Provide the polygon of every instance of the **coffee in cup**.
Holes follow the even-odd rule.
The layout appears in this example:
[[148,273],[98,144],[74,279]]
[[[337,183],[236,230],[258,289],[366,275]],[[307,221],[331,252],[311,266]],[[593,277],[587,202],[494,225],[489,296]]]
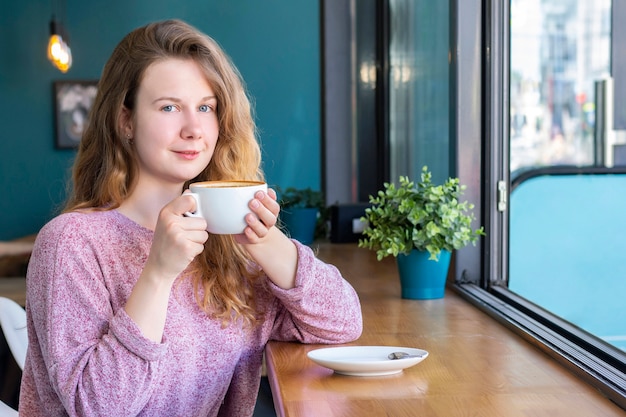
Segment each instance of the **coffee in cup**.
[[191,217],[203,217],[207,223],[207,231],[213,234],[242,234],[247,224],[244,217],[251,212],[248,206],[249,202],[253,199],[256,192],[261,191],[267,192],[267,184],[260,181],[228,180],[208,181],[194,183],[190,185],[191,196],[196,200],[196,212],[184,214]]

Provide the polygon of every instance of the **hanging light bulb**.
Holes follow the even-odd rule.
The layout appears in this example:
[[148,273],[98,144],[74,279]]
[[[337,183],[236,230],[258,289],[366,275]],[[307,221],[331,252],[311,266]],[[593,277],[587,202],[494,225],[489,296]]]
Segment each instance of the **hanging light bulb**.
[[58,24],[53,17],[50,23],[50,36],[47,53],[48,58],[53,65],[62,72],[64,73],[68,71],[72,64],[72,57],[70,48],[63,36],[63,29],[62,25]]
[[53,65],[62,72],[64,73],[68,71],[72,64],[72,57],[71,50],[69,46],[62,36],[64,31],[62,25],[58,23],[53,17],[50,23],[50,37],[47,50],[47,54],[48,58]]

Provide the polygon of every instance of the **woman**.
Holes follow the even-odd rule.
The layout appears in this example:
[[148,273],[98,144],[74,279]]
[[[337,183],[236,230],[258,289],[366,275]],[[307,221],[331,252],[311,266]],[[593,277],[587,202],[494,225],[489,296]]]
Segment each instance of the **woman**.
[[251,202],[245,233],[234,236],[208,235],[204,218],[185,217],[183,213],[195,210],[195,200],[183,192],[190,182],[221,179],[263,179],[251,108],[238,72],[213,40],[183,22],[172,20],[149,24],[130,33],[120,42],[105,65],[88,125],[80,145],[73,172],[73,189],[64,213],[47,224],[38,235],[28,272],[27,297],[29,348],[21,386],[20,411],[23,415],[120,416],[245,416],[253,413],[260,380],[262,353],[268,339],[310,343],[343,343],[359,338],[362,326],[359,300],[352,288],[335,268],[318,260],[309,248],[289,239],[275,226],[279,210],[275,191],[259,192]]

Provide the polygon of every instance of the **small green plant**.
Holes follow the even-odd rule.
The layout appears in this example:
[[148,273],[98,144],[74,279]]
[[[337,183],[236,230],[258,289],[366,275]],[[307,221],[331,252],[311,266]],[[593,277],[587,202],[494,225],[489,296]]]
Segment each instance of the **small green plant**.
[[396,257],[401,253],[408,254],[414,249],[428,251],[432,260],[438,260],[440,250],[450,251],[463,248],[470,243],[475,244],[479,236],[484,235],[483,227],[473,230],[471,224],[474,218],[472,211],[474,204],[459,201],[466,187],[460,183],[458,178],[450,178],[442,185],[433,185],[431,179],[432,175],[424,165],[421,174],[421,181],[417,185],[404,176],[399,176],[399,186],[397,187],[392,183],[384,183],[384,190],[378,191],[377,197],[369,196],[372,207],[365,209],[365,216],[360,219],[368,224],[363,232],[364,238],[359,240],[358,246],[376,251],[377,259],[380,260],[389,255]]
[[279,188],[277,191],[279,195],[279,200],[283,209],[292,208],[317,208],[322,209],[325,205],[324,197],[322,192],[314,190],[309,187],[303,189],[299,189],[294,187],[289,187],[282,191]]
[[320,239],[326,237],[328,227],[327,225],[331,211],[326,207],[324,195],[322,191],[314,190],[309,187],[300,189],[301,188],[289,187],[283,190],[279,187],[276,187],[279,202],[283,211],[288,212],[297,208],[317,208],[319,211],[316,222],[314,236],[315,239]]

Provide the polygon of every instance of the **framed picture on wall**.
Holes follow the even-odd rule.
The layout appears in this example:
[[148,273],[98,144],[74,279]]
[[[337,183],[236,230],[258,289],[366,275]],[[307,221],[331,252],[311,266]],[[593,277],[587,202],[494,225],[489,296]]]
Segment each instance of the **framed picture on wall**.
[[86,81],[58,81],[54,82],[54,92],[55,114],[56,133],[55,146],[59,149],[74,149],[78,147],[88,120],[89,113],[94,101],[97,90],[97,80],[88,80]]

